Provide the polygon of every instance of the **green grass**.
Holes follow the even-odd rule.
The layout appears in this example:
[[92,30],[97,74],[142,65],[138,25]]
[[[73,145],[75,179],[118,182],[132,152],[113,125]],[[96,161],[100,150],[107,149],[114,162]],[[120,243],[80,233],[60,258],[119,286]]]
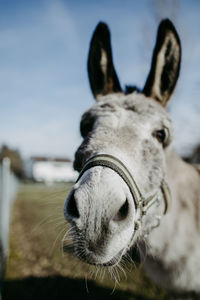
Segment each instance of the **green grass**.
[[136,268],[133,266],[127,270],[127,278],[121,273],[121,282],[117,284],[114,292],[115,283],[107,274],[104,279],[98,278],[94,279],[90,271],[91,267],[81,262],[71,253],[63,254],[61,250],[61,240],[68,227],[63,217],[63,205],[70,186],[64,185],[47,186],[36,184],[29,184],[22,186],[14,205],[12,219],[10,234],[10,257],[8,262],[6,278],[3,294],[3,299],[7,300],[14,299],[71,299],[121,299],[125,300],[144,299],[175,299],[171,295],[151,282],[145,273],[142,267]]

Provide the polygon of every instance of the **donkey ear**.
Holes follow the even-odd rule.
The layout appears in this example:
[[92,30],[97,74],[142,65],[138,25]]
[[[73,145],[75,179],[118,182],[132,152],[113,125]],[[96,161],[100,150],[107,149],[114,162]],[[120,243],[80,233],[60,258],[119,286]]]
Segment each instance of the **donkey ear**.
[[110,34],[108,26],[104,23],[100,22],[97,26],[95,30],[91,40],[89,53],[88,60],[88,71],[90,84],[92,92],[96,99],[98,99],[98,96],[107,94],[120,92],[122,91],[120,85],[117,75],[114,68],[112,57],[111,43],[110,38]]
[[156,45],[155,46],[152,59],[151,69],[144,87],[143,92],[145,95],[153,98],[161,103],[161,105],[165,106],[171,95],[174,89],[179,75],[181,56],[181,46],[179,37],[173,24],[169,19],[164,19],[160,24],[158,29]]

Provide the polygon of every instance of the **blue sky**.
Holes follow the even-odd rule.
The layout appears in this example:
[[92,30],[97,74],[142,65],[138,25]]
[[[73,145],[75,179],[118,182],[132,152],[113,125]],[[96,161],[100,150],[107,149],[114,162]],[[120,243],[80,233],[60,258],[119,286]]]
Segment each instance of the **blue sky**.
[[79,124],[81,114],[94,103],[89,87],[86,69],[86,64],[89,42],[93,31],[97,23],[101,20],[107,22],[111,28],[114,60],[118,75],[122,84],[136,84],[141,88],[144,84],[148,73],[158,25],[160,18],[168,17],[172,19],[179,33],[182,42],[183,56],[180,79],[169,108],[174,122],[175,132],[175,141],[174,146],[179,153],[186,153],[200,141],[200,36],[199,32],[200,24],[200,1],[168,0],[157,16],[155,3],[160,1],[148,0],[108,0],[95,1],[89,0],[80,1],[72,0],[28,0],[0,0],[0,144],[5,143],[20,150],[24,156],[37,155],[67,156],[73,159],[73,153],[80,143]]

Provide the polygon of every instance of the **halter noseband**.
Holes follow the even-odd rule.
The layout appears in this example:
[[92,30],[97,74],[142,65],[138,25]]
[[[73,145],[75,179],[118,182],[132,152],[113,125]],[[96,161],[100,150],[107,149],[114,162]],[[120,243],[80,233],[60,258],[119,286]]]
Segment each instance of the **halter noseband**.
[[[117,173],[125,182],[129,188],[132,195],[135,206],[136,211],[136,215],[140,214],[135,224],[135,231],[140,227],[142,216],[145,215],[147,210],[157,201],[158,197],[158,192],[147,198],[143,197],[143,196],[140,190],[133,177],[128,169],[120,160],[115,157],[111,155],[105,154],[99,154],[101,155],[96,155],[90,158],[85,164],[82,169],[76,182],[80,179],[85,171],[93,167],[98,166],[108,167]],[[163,214],[166,214],[169,208],[169,205],[171,201],[171,197],[169,188],[166,182],[162,181],[160,188],[163,195],[165,207]]]

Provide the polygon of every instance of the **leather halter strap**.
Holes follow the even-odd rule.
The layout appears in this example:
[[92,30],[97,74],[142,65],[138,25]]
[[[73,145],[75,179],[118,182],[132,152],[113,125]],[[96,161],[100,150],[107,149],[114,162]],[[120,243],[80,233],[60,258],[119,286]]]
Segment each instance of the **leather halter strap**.
[[[129,188],[132,195],[136,210],[136,214],[140,209],[139,213],[140,217],[137,219],[140,223],[142,215],[145,215],[147,210],[157,201],[158,197],[158,191],[148,198],[144,198],[139,188],[130,172],[126,166],[117,158],[111,155],[105,154],[100,154],[92,157],[86,162],[82,169],[76,182],[79,180],[85,171],[93,167],[98,166],[108,167],[117,173],[125,182]],[[167,184],[163,180],[160,187],[163,195],[165,207],[163,214],[166,214],[169,208],[169,205],[171,201],[171,197],[169,188]]]

